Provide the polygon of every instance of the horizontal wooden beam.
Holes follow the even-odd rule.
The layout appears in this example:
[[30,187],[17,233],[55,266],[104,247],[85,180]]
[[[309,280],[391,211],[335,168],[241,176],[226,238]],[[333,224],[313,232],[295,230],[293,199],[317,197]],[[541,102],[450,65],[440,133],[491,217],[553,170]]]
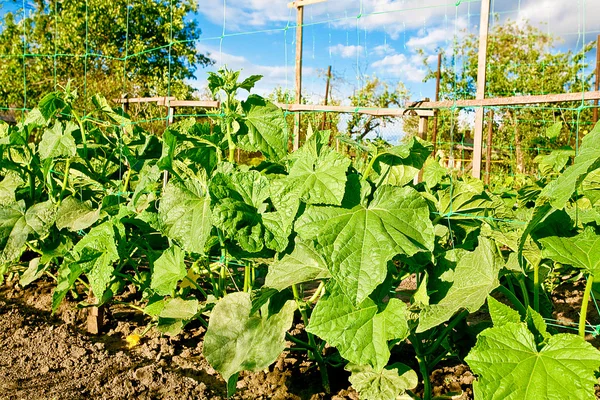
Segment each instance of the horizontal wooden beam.
[[516,96],[466,100],[446,101],[427,101],[419,103],[416,107],[420,109],[436,108],[435,109],[456,107],[460,108],[475,107],[484,107],[505,106],[522,105],[546,103],[553,103],[579,101],[587,101],[600,99],[600,91],[589,91],[587,92],[568,93],[558,94],[538,95]]
[[113,101],[120,104],[143,103],[148,103],[155,102],[159,105],[166,105],[168,101],[176,100],[176,97],[138,97],[136,98],[128,98],[114,99]]
[[171,107],[193,107],[216,108],[220,108],[220,102],[216,101],[208,100],[210,101],[202,100],[198,101],[192,100],[171,100],[168,105]]
[[293,8],[302,7],[308,5],[324,2],[328,0],[298,0],[288,3],[288,8]]
[[395,108],[372,108],[366,107],[344,106],[317,105],[303,104],[281,104],[279,103],[276,105],[285,110],[292,112],[301,112],[305,111],[320,112],[354,113],[378,116],[385,116],[398,117],[414,115],[430,117],[434,115],[434,111],[430,110]]

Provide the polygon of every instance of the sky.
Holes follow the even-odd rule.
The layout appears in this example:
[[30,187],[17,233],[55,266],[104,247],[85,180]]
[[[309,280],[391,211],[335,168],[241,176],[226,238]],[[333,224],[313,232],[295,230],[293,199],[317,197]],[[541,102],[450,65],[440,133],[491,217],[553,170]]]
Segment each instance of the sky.
[[[435,82],[422,83],[427,71],[426,61],[432,70],[437,66],[437,49],[451,47],[455,39],[467,32],[479,32],[481,0],[329,0],[318,4],[307,5],[304,10],[303,96],[315,102],[323,101],[325,86],[325,71],[330,64],[335,78],[332,95],[343,102],[358,88],[362,87],[367,77],[377,77],[393,87],[400,81],[409,89],[413,100],[435,97]],[[242,75],[260,74],[265,76],[255,89],[261,94],[268,94],[277,86],[294,91],[296,9],[287,8],[287,0],[199,0],[197,20],[203,32],[198,43],[198,49],[209,54],[217,62],[210,70],[218,69],[222,65],[242,70]],[[498,16],[490,21],[490,28],[507,20],[528,21],[558,38],[560,50],[580,50],[585,43],[595,40],[600,31],[600,0],[490,0],[491,13]],[[200,88],[205,86],[206,70],[199,70],[194,85]]]

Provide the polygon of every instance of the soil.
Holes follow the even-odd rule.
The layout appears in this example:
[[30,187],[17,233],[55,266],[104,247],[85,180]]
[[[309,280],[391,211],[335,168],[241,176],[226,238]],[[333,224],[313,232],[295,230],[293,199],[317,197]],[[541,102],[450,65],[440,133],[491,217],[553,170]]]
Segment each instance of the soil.
[[[39,281],[22,290],[15,281],[0,286],[0,399],[57,399],[226,399],[225,383],[202,355],[202,340],[205,329],[200,325],[188,325],[183,333],[174,337],[161,336],[156,330],[151,330],[142,339],[139,345],[129,349],[124,338],[133,333],[141,333],[148,322],[140,312],[118,305],[111,305],[107,323],[99,335],[90,335],[85,331],[87,312],[76,308],[75,302],[64,302],[56,314],[51,316],[51,300],[53,285],[49,282]],[[323,393],[317,368],[302,355],[286,352],[267,370],[256,373],[241,373],[234,399],[358,399],[358,395],[351,387],[343,370],[329,370],[333,394]],[[446,395],[453,399],[472,400],[472,383],[475,378],[467,365],[444,363],[431,373],[434,396]],[[570,298],[580,296],[582,288],[575,284],[564,289],[554,300],[558,304],[557,319],[569,319],[577,314],[579,303],[571,304]]]

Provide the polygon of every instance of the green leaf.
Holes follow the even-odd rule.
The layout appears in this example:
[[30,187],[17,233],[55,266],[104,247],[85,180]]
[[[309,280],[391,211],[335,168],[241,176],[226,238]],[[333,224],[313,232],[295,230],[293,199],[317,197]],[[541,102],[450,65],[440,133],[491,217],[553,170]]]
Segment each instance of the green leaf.
[[187,274],[187,272],[184,261],[185,253],[177,246],[173,246],[163,252],[161,256],[154,262],[151,284],[151,289],[155,290],[157,293],[164,296],[169,295],[173,292],[176,287],[178,281],[182,280]]
[[259,80],[263,78],[263,76],[261,75],[251,75],[250,77],[246,78],[243,82],[239,84],[239,88],[244,89],[250,92],[251,90]]
[[429,216],[429,209],[424,199],[413,189],[408,187],[402,188],[386,185],[377,189],[369,206],[360,205],[350,209],[327,207],[309,207],[297,221],[296,230],[303,239],[316,239],[316,250],[324,256],[333,277],[340,285],[353,303],[359,304],[384,280],[387,273],[387,262],[398,254],[413,255],[419,251],[433,251],[434,231]]
[[562,121],[558,121],[548,128],[547,128],[545,133],[547,138],[553,140],[557,138],[560,134],[562,129],[562,125],[563,125]]
[[[479,245],[473,252],[467,253],[459,259],[451,279],[451,285],[444,297],[438,302],[423,309],[420,314],[417,332],[423,332],[449,320],[459,309],[466,309],[470,312],[475,312],[484,304],[490,292],[499,285],[498,275],[504,264],[503,260],[497,253],[495,244],[487,238],[480,237]],[[434,285],[429,286],[430,291],[440,290]]]
[[525,400],[552,399],[595,399],[594,386],[598,382],[593,373],[600,367],[600,352],[580,337],[568,334],[560,334],[551,337],[546,345],[538,350],[534,336],[524,323],[506,323],[505,325],[484,330],[479,336],[476,345],[465,359],[474,373],[479,376],[474,385],[475,398],[494,400],[514,399]]
[[501,303],[497,300],[490,296],[487,298],[489,312],[492,319],[493,325],[498,327],[503,326],[509,323],[521,323],[521,317],[519,313],[515,310],[510,307],[505,305]]
[[437,206],[438,212],[446,218],[458,219],[471,218],[474,216],[483,216],[488,213],[492,203],[488,195],[484,190],[482,181],[458,181],[446,189],[438,191],[436,194],[439,200]]
[[318,156],[312,153],[308,147],[303,147],[294,154],[297,158],[291,167],[288,176],[282,179],[284,187],[278,192],[278,197],[285,196],[291,196],[308,204],[317,204],[340,205],[344,196],[347,177],[346,172],[351,163],[350,160],[334,151],[323,152]]
[[310,243],[297,239],[293,253],[284,256],[281,260],[277,261],[270,265],[265,280],[265,286],[276,289],[280,291],[295,284],[318,279],[326,279],[330,277],[330,274],[326,267],[325,261],[314,249]]
[[282,110],[272,103],[256,95],[250,95],[247,100],[242,103],[243,110],[245,114],[245,121],[248,128],[248,132],[250,143],[254,149],[260,151],[266,156],[275,160],[279,160],[287,155],[287,136],[285,133],[287,128],[284,116]]
[[600,235],[597,235],[590,227],[574,237],[566,237],[554,236],[543,238],[539,240],[543,247],[543,254],[544,258],[548,258],[561,263],[570,265],[576,268],[582,269],[596,277],[600,277]]
[[73,286],[77,279],[83,272],[83,271],[80,265],[76,263],[69,263],[65,262],[60,267],[57,273],[57,284],[53,292],[52,301],[52,313],[55,313],[68,292]]
[[570,166],[555,180],[549,183],[541,192],[536,203],[539,205],[548,202],[556,209],[562,209],[588,174],[596,169],[600,168],[600,153],[598,150],[600,147],[600,123],[598,123],[590,133],[584,137],[578,155],[575,157],[574,164]]
[[55,117],[58,112],[68,106],[63,99],[61,92],[52,92],[47,94],[40,100],[38,104],[38,108],[45,120],[49,120]]
[[370,366],[347,365],[345,369],[351,373],[349,380],[353,387],[359,394],[361,400],[394,400],[408,389],[413,389],[418,385],[419,381],[416,372],[406,365],[401,363],[395,363],[379,371],[374,369]]
[[424,163],[431,153],[432,149],[431,145],[426,145],[413,136],[408,143],[393,147],[385,152],[377,155],[373,165],[373,169],[378,175],[376,182],[377,186],[387,184],[397,186],[403,186],[412,181],[414,177],[418,174]]
[[390,355],[388,341],[398,339],[402,340],[408,337],[409,331],[406,306],[400,299],[393,298],[385,305],[375,303],[370,297],[366,299],[356,307],[340,288],[334,285],[318,302],[311,316],[307,331],[312,333],[327,341],[331,345],[337,347],[343,357],[352,363],[360,365],[369,365],[380,371],[388,362]]
[[159,205],[158,214],[162,232],[169,238],[175,241],[186,251],[200,254],[204,254],[204,247],[212,228],[210,202],[210,198],[200,181],[188,180],[182,184],[169,181]]
[[430,161],[426,162],[425,166],[423,170],[423,180],[427,186],[430,189],[438,185],[447,174],[447,169],[441,166],[437,160],[430,159]]
[[99,218],[101,208],[94,210],[90,201],[83,202],[73,196],[69,196],[63,200],[58,209],[56,215],[56,225],[59,230],[66,228],[70,231],[74,232],[88,228],[94,224]]
[[17,188],[21,187],[24,182],[22,178],[16,173],[10,171],[4,175],[4,179],[0,183],[0,207],[7,206],[11,204],[16,202],[15,192]]
[[261,310],[261,314],[250,314],[252,303],[249,293],[238,292],[230,294],[219,300],[212,311],[204,343],[204,354],[207,360],[223,377],[226,381],[237,372],[246,370],[256,372],[264,369],[277,359],[285,347],[285,333],[291,326],[296,303],[292,301],[286,302],[279,312],[269,315],[266,304]]
[[45,130],[38,148],[39,153],[42,160],[50,158],[66,158],[75,156],[77,148],[72,132],[78,129],[76,125],[70,121],[66,123],[64,130],[61,122],[57,121],[51,129],[47,129]]
[[0,207],[0,249],[0,266],[8,265],[19,259],[23,251],[29,235],[33,230],[27,225],[24,213],[25,203],[21,201],[5,207]]
[[199,304],[198,300],[194,299],[187,300],[177,297],[165,302],[163,307],[159,314],[160,318],[172,319],[187,320],[194,318],[198,312]]
[[39,237],[43,237],[48,235],[50,229],[55,222],[56,212],[54,204],[49,200],[45,202],[35,204],[26,211],[25,215],[25,219],[27,223]]
[[113,263],[119,259],[119,256],[115,241],[114,225],[109,220],[93,228],[72,248],[71,255],[80,268],[87,276],[94,295],[97,299],[102,299],[105,291],[113,276],[114,267]]

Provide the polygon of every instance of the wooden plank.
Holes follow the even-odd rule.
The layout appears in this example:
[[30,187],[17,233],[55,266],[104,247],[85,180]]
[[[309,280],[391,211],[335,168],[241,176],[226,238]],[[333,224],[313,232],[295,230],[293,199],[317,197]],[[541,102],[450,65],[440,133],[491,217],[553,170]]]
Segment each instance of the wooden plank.
[[[304,9],[302,5],[297,5],[296,45],[295,62],[295,80],[296,98],[295,100],[297,104],[302,104],[302,64],[303,42],[303,13]],[[299,139],[301,119],[301,114],[299,113],[295,115],[295,121],[293,135],[293,151],[297,150],[299,147]]]
[[289,104],[277,103],[276,105],[285,110],[291,112],[311,111],[318,112],[356,113],[377,116],[387,116],[396,117],[409,116],[415,114],[422,117],[430,117],[434,116],[434,110],[429,110],[406,108],[376,108],[347,106],[338,106],[303,104]]
[[[331,65],[329,65],[327,71],[327,77],[326,84],[324,101],[324,105],[327,106],[328,104],[329,93],[331,77]],[[325,130],[327,115],[326,113],[323,113],[323,117],[321,126],[321,130]]]
[[[489,22],[490,0],[482,0],[481,4],[480,27],[478,57],[478,69],[477,80],[476,99],[481,100],[485,98],[486,75],[487,59],[487,49]],[[484,107],[479,107],[476,111],[474,133],[474,145],[472,175],[477,179],[481,179],[482,149],[483,128],[484,118]]]
[[328,0],[297,0],[292,2],[288,3],[288,8],[296,8],[318,3],[326,2]]
[[146,103],[155,102],[159,105],[166,105],[167,102],[171,100],[176,100],[176,97],[140,97],[136,98],[129,98],[113,99],[114,102],[122,104],[141,103]]
[[168,103],[172,107],[193,107],[216,108],[220,108],[220,101],[212,101],[202,100],[198,101],[194,100],[173,100]]
[[547,103],[554,103],[580,101],[588,101],[600,99],[600,91],[582,92],[557,94],[535,95],[501,97],[480,99],[464,100],[458,100],[454,101],[450,100],[442,101],[432,101],[419,103],[418,109],[462,108],[486,107],[503,106],[528,105]]
[[[439,101],[439,97],[441,78],[441,72],[442,52],[438,53],[436,78],[435,101]],[[436,111],[434,116],[433,127],[432,137],[433,147],[432,156],[436,157],[435,156],[437,149],[437,144],[438,122],[438,116]]]

